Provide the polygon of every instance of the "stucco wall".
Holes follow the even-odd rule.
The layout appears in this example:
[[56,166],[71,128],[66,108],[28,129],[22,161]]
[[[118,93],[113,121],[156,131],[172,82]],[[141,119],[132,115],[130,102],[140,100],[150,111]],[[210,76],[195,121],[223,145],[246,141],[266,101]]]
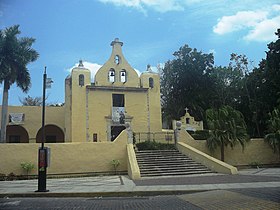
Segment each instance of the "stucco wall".
[[[268,144],[262,139],[252,139],[245,147],[244,152],[241,147],[238,143],[232,150],[230,146],[225,149],[225,162],[231,165],[237,166],[248,165],[255,162],[259,164],[275,164],[280,163],[279,155],[275,154]],[[180,137],[179,141],[187,144],[201,151],[218,159],[220,159],[220,151],[218,147],[215,152],[211,153],[208,149],[206,145],[206,140],[194,140],[186,131],[180,130]]]
[[[120,161],[120,164],[118,168],[119,171],[127,171],[127,132],[123,131],[114,142],[84,143],[80,143],[46,144],[46,146],[51,148],[51,165],[46,172],[49,174],[76,173],[97,172],[101,172],[114,171],[113,167],[110,163],[111,160],[116,159]],[[31,162],[35,164],[36,168],[30,174],[37,174],[38,170],[37,168],[38,150],[40,144],[34,144],[0,144],[0,173],[8,174],[12,172],[16,174],[25,174],[20,165],[21,162]]]
[[[24,122],[20,126],[24,127],[28,133],[29,137],[29,142],[31,143],[35,143],[36,141],[36,137],[37,133],[41,127],[42,125],[41,119],[42,113],[42,107],[38,106],[9,106],[8,109],[8,113],[24,113],[25,117]],[[64,130],[64,107],[55,107],[47,106],[45,112],[45,125],[55,125]],[[0,106],[0,109],[2,109],[2,106]],[[1,117],[1,112],[0,115]]]

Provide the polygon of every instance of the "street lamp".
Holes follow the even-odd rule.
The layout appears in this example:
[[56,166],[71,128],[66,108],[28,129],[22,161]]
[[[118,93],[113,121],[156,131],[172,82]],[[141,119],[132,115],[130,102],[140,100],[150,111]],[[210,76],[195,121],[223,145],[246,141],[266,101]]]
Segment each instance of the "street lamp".
[[35,192],[46,192],[50,191],[46,189],[46,179],[48,163],[50,158],[50,151],[48,147],[44,147],[45,137],[45,96],[46,88],[50,88],[53,81],[52,82],[51,78],[47,78],[46,70],[46,66],[44,71],[43,78],[43,90],[42,109],[42,126],[41,128],[42,132],[41,147],[39,148],[38,157],[38,190]]

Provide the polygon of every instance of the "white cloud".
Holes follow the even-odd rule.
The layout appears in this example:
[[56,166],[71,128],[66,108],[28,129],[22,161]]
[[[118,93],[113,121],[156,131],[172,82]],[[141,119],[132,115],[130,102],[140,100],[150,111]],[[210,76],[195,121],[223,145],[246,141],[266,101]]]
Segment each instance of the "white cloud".
[[280,5],[273,5],[272,8],[272,10],[276,11],[280,11]]
[[[86,62],[88,61],[83,61],[83,63],[84,67],[90,70],[91,74],[91,80],[94,81],[94,79],[96,72],[103,66],[101,65],[96,63]],[[74,66],[66,70],[70,72],[71,72],[73,68],[77,67],[79,64],[80,63],[76,63]]]
[[256,25],[256,27],[250,31],[249,32],[244,38],[245,40],[250,41],[254,41],[252,40],[259,41],[265,41],[263,42],[273,41],[277,39],[277,37],[275,34],[277,28],[280,28],[280,16],[277,17],[272,19],[268,19],[263,21]]
[[184,6],[183,2],[185,1],[171,0],[99,0],[100,2],[105,3],[110,3],[115,5],[116,6],[124,6],[133,8],[138,9],[144,12],[146,8],[150,8],[156,10],[154,11],[162,12],[175,11],[179,11],[184,10]]
[[[84,67],[90,70],[91,74],[91,81],[94,82],[94,80],[96,73],[102,66],[102,65],[96,63],[92,63],[87,61],[83,61],[83,63]],[[73,68],[78,67],[79,63],[76,63],[74,66],[66,70],[70,73],[71,73],[71,72]],[[138,75],[139,77],[141,74],[141,72],[139,70],[135,69],[134,69]]]
[[277,37],[273,34],[280,26],[280,17],[279,13],[272,13],[280,10],[280,5],[274,5],[265,11],[238,11],[235,15],[229,16],[224,16],[218,20],[218,24],[213,27],[213,32],[219,35],[223,35],[225,34],[243,30],[248,32],[243,38],[244,40],[249,41],[260,41],[266,42],[275,40]]
[[220,20],[219,18],[218,23],[217,25],[213,27],[213,31],[216,33],[221,35],[235,31],[241,30],[241,29],[249,27],[253,27],[257,25],[259,21],[265,20],[267,15],[267,12],[263,12],[261,11],[257,12],[251,11],[240,11],[242,12],[237,12],[236,15],[228,16],[223,16]]

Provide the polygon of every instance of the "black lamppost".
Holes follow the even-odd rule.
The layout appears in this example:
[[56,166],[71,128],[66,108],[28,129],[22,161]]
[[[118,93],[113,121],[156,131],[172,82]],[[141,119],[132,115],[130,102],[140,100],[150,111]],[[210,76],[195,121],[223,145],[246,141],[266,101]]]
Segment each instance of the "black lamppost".
[[47,79],[46,68],[46,66],[44,71],[43,78],[43,90],[42,109],[42,125],[41,129],[42,133],[41,146],[39,149],[38,156],[38,190],[35,192],[48,192],[48,190],[46,188],[46,179],[47,171],[48,161],[50,157],[48,157],[49,151],[48,153],[49,149],[50,148],[44,147],[45,137],[45,96],[46,88],[50,88],[52,81],[51,79]]

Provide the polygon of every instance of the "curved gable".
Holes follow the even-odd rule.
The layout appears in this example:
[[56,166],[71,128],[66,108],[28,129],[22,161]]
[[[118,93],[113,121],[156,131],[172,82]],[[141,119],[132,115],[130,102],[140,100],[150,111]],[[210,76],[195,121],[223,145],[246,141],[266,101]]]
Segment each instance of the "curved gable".
[[139,87],[139,78],[137,73],[130,65],[125,58],[122,52],[122,50],[123,42],[121,42],[116,38],[111,44],[112,48],[112,52],[110,57],[106,63],[98,70],[95,76],[95,85],[98,86],[111,86],[132,87]]

